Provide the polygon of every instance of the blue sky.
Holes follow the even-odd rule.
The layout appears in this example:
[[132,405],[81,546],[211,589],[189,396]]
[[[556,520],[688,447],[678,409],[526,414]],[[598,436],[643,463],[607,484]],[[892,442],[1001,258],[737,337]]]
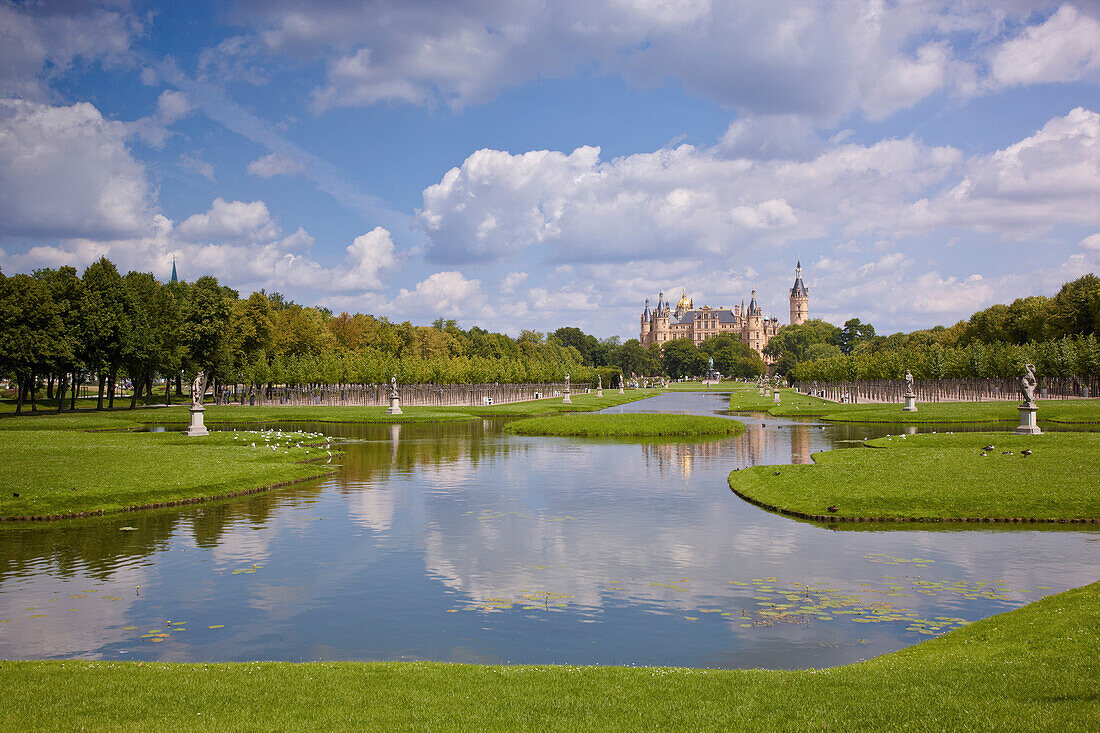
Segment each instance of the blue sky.
[[1100,3],[881,1],[736,4],[705,0],[455,0],[451,2],[365,0],[201,2],[0,2],[0,266],[6,274],[65,263],[81,268],[104,253],[123,267],[168,275],[174,257],[187,280],[209,273],[242,292],[278,290],[300,302],[427,323],[440,316],[511,333],[576,325],[600,336],[635,337],[644,298],[686,289],[698,305],[730,306],[756,290],[765,311],[787,321],[787,292],[800,257],[814,315],[839,323],[856,315],[886,333],[951,323],[981,307],[1035,293],[1052,294],[1065,281],[1100,268]]

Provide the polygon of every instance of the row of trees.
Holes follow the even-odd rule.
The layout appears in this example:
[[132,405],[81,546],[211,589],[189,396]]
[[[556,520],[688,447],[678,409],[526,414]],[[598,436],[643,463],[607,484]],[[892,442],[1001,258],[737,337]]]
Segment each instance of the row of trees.
[[1100,278],[1090,274],[1065,284],[1054,297],[1034,296],[1016,299],[1011,305],[994,305],[950,326],[882,336],[876,335],[873,327],[852,318],[841,328],[817,319],[795,326],[785,326],[772,338],[764,352],[775,360],[775,369],[796,379],[825,381],[899,378],[907,367],[919,378],[1019,376],[1024,363],[1034,363],[1042,374],[1053,376],[1099,375],[1095,340],[1100,326]]
[[385,382],[394,373],[404,382],[545,382],[562,380],[567,372],[579,383],[596,379],[596,370],[585,365],[577,349],[530,331],[516,339],[476,327],[464,332],[451,320],[420,327],[362,314],[333,316],[327,309],[301,306],[276,293],[254,292],[244,299],[209,275],[187,282],[162,283],[148,273],[130,272],[123,275],[104,257],[79,274],[71,267],[37,270],[32,274],[0,275],[0,376],[10,377],[17,386],[17,412],[44,382],[48,398],[57,398],[60,410],[75,407],[76,386],[94,378],[98,387],[97,408],[113,407],[116,384],[125,377],[133,383],[132,407],[163,378],[167,401],[173,383],[179,396],[182,379],[203,371],[216,384],[288,385]]

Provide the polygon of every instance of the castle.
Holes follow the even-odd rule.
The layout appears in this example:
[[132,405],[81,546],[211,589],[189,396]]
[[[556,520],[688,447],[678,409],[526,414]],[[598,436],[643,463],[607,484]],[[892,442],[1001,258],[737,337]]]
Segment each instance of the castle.
[[[688,338],[697,346],[706,339],[724,333],[733,333],[762,356],[768,341],[779,330],[780,324],[776,317],[764,318],[762,310],[757,303],[754,288],[748,307],[743,304],[732,308],[696,308],[684,289],[674,311],[664,297],[663,290],[659,293],[656,309],[651,312],[648,297],[640,321],[640,342],[644,348],[652,344],[662,344],[673,339]],[[791,324],[802,324],[808,319],[809,293],[802,280],[800,260],[795,267],[796,279],[789,293]]]

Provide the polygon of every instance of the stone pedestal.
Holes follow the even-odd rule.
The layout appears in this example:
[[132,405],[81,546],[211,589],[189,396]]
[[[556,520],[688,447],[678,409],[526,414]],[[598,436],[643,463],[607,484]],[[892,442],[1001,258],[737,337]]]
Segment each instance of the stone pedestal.
[[1020,420],[1018,427],[1013,432],[1017,434],[1041,435],[1042,431],[1037,425],[1037,407],[1030,406],[1023,404],[1018,407],[1019,410]]
[[916,401],[916,395],[912,394],[903,394],[904,402],[903,411],[908,412],[917,412]]
[[773,401],[776,404],[780,404],[781,402],[780,394],[778,389],[777,389],[772,393],[774,394]]
[[619,394],[624,394],[624,390],[622,386],[620,386],[619,390]]
[[563,398],[562,403],[567,404],[572,404],[572,402],[570,398],[570,394],[566,391]]
[[601,397],[603,396],[603,392],[602,389],[597,389],[597,397]]
[[190,409],[190,424],[185,436],[192,437],[208,436],[208,431],[205,427],[203,420],[205,408],[201,406],[192,406]]
[[390,405],[387,409],[387,414],[396,415],[404,414],[400,406],[400,397],[397,395],[391,395],[390,400]]
[[765,390],[763,387],[759,387],[761,388],[758,388],[758,395],[765,395]]

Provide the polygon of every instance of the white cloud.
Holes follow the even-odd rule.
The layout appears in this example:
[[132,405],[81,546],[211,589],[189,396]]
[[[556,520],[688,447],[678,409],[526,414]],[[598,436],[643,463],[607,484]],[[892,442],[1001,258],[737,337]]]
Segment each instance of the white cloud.
[[277,238],[281,235],[280,227],[273,221],[266,205],[263,201],[244,202],[240,201],[227,202],[218,196],[207,212],[193,215],[181,223],[177,229],[179,235],[186,240],[195,241],[202,240],[248,242],[268,242]]
[[991,80],[995,85],[1006,86],[1082,80],[1100,81],[1100,21],[1083,13],[1071,4],[1064,4],[1042,24],[1026,28],[1022,34],[1001,44],[992,55],[989,63]]
[[0,99],[0,192],[0,235],[112,237],[131,236],[145,231],[151,216],[151,190],[143,167],[134,160],[126,146],[127,131],[124,124],[107,120],[89,102],[64,106],[51,106],[18,99]]
[[1100,251],[1100,233],[1096,233],[1084,238],[1078,245],[1087,250],[1095,250]]
[[132,14],[101,8],[89,8],[83,3],[6,3],[0,3],[0,94],[19,96],[37,101],[49,99],[49,91],[44,81],[62,75],[78,60],[123,63],[133,38],[141,32],[143,23]]
[[213,165],[201,158],[201,153],[193,154],[185,153],[181,155],[179,160],[181,167],[188,171],[196,173],[211,182],[216,181]]
[[482,318],[491,314],[486,305],[486,298],[480,288],[480,280],[467,278],[459,271],[444,271],[432,274],[418,283],[412,291],[402,288],[397,296],[384,310],[388,312],[402,313],[425,320],[440,316],[455,318],[474,319]]
[[501,283],[501,291],[506,294],[514,293],[519,290],[528,279],[528,273],[524,272],[509,272],[503,279]]
[[988,156],[978,156],[968,160],[965,175],[958,183],[934,198],[916,201],[903,218],[916,227],[968,226],[980,231],[996,232],[1007,238],[1031,237],[1064,223],[1100,225],[1100,114],[1077,107],[1063,117],[1051,119],[1036,133]]
[[381,227],[377,227],[371,231],[358,237],[346,249],[347,267],[343,269],[335,279],[332,286],[340,290],[380,290],[383,286],[378,274],[383,270],[393,269],[397,263],[394,245],[389,231]]
[[304,167],[301,162],[291,157],[275,153],[269,153],[249,163],[247,169],[248,173],[257,177],[266,178],[283,175],[294,175],[304,172]]
[[[315,2],[308,13],[292,2],[246,2],[238,17],[256,28],[256,36],[270,53],[320,59],[326,64],[326,81],[312,92],[315,109],[383,103],[460,106],[488,101],[502,89],[537,78],[564,76],[586,67],[619,74],[644,89],[671,82],[748,115],[795,116],[830,125],[855,110],[879,119],[937,93],[970,96],[1006,83],[1066,81],[1093,77],[1097,61],[1095,19],[1069,4],[1012,37],[1008,31],[1028,22],[1036,8],[1031,2],[971,3],[935,0],[902,3],[784,0],[763,4],[740,4],[693,0],[678,2],[564,0],[553,4],[526,0],[492,0],[435,5],[428,13],[419,4],[387,0]],[[255,54],[255,46],[245,43],[242,53]],[[995,80],[984,79],[988,65]],[[232,48],[219,55],[232,58]]]

